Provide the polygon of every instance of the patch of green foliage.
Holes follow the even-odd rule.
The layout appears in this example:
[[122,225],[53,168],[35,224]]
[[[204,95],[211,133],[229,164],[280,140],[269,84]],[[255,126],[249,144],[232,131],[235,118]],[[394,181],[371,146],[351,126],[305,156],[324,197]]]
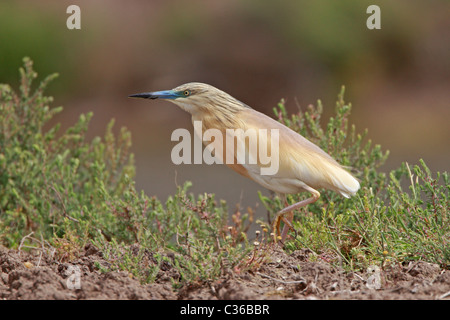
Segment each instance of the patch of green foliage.
[[[53,98],[44,96],[44,89],[57,75],[48,76],[33,90],[32,85],[36,76],[30,59],[25,58],[18,93],[6,84],[0,84],[0,243],[11,248],[33,248],[55,253],[59,261],[76,259],[87,244],[96,246],[110,263],[106,266],[98,264],[100,271],[125,270],[143,282],[153,281],[162,275],[160,271],[171,267],[178,276],[173,279],[173,286],[215,279],[230,270],[237,272],[259,268],[278,244],[273,243],[269,222],[255,221],[262,227],[254,241],[249,241],[246,232],[253,221],[252,209],[243,212],[237,211],[229,217],[227,205],[210,194],[195,196],[189,193],[190,182],[180,185],[176,194],[169,197],[165,203],[136,190],[134,180],[135,168],[131,151],[131,134],[124,128],[114,132],[114,121],[109,122],[104,136],[87,141],[86,134],[92,113],[81,115],[76,123],[61,134],[58,125],[49,128],[49,120],[63,108],[49,108]],[[343,101],[343,90],[336,105],[336,114],[323,129],[320,123],[323,105],[310,106],[307,111],[289,116],[282,101],[275,110],[278,119],[327,151],[341,163],[351,168],[361,182],[361,189],[355,197],[345,199],[336,193],[321,190],[322,198],[296,214],[294,225],[298,234],[285,243],[286,251],[308,247],[313,253],[310,259],[320,259],[341,264],[355,270],[374,264],[381,265],[419,259],[448,266],[450,260],[448,204],[449,179],[447,173],[433,175],[423,162],[418,166],[403,165],[387,175],[378,170],[389,154],[367,139],[367,131],[357,135],[355,127],[348,124],[351,106]],[[274,215],[283,207],[280,199],[260,196],[263,204]],[[287,197],[290,203],[307,196],[300,194]]]
[[[24,68],[20,68],[21,82],[18,94],[7,84],[0,85],[0,243],[11,248],[41,247],[45,244],[57,249],[57,256],[63,259],[76,258],[86,244],[92,242],[114,261],[111,268],[126,269],[143,281],[154,279],[146,272],[137,270],[142,267],[139,258],[143,250],[148,250],[163,260],[164,255],[171,251],[174,257],[171,263],[180,273],[180,283],[187,281],[202,281],[217,277],[228,268],[246,268],[245,256],[254,248],[249,245],[244,233],[251,213],[239,214],[239,223],[229,227],[226,203],[215,201],[214,195],[201,195],[196,198],[186,191],[192,185],[188,182],[178,188],[177,194],[169,198],[164,205],[157,199],[136,190],[133,178],[135,169],[131,152],[131,134],[123,127],[117,135],[113,132],[114,120],[109,123],[104,136],[87,141],[86,134],[92,113],[80,116],[77,122],[62,133],[58,133],[59,125],[47,129],[49,120],[63,108],[49,108],[52,98],[44,96],[44,89],[57,75],[49,75],[34,91],[31,84],[38,75],[33,71],[31,59],[24,58]],[[129,247],[133,244],[139,244],[139,250]]]
[[[450,265],[449,177],[447,172],[432,174],[424,161],[420,159],[420,165],[410,166],[407,162],[387,175],[379,171],[379,167],[384,163],[388,156],[388,152],[383,152],[379,145],[374,145],[367,137],[367,130],[358,135],[354,125],[349,128],[348,121],[352,105],[344,103],[344,88],[341,89],[336,106],[336,115],[330,119],[324,130],[320,122],[323,107],[320,101],[314,106],[310,105],[307,110],[288,117],[283,100],[274,111],[280,121],[321,147],[341,163],[351,169],[356,177],[360,180],[361,188],[355,197],[346,199],[334,192],[321,190],[321,198],[315,203],[300,211],[294,220],[294,227],[297,231],[297,238],[286,243],[286,247],[291,250],[307,247],[323,260],[339,261],[352,268],[365,268],[371,264],[385,265],[408,260],[423,260],[439,264],[447,269]],[[266,207],[274,213],[282,209],[282,202],[277,198],[272,199],[260,196]],[[289,203],[300,201],[304,194],[288,196]]]
[[62,111],[61,107],[51,109],[49,105],[53,98],[44,96],[43,92],[48,83],[55,78],[56,74],[49,76],[43,80],[36,90],[32,91],[32,81],[37,75],[32,69],[32,61],[24,58],[25,67],[20,69],[21,77],[20,93],[18,94],[8,85],[1,85],[0,90],[1,101],[0,114],[0,232],[2,242],[10,246],[16,246],[26,232],[39,232],[43,238],[61,237],[70,229],[77,234],[94,237],[100,231],[108,232],[108,227],[114,220],[113,213],[106,210],[105,195],[112,197],[123,194],[128,186],[130,177],[134,174],[133,157],[129,152],[131,141],[130,133],[123,128],[117,139],[112,132],[113,121],[108,125],[104,139],[98,137],[88,142],[85,137],[92,114],[81,115],[76,124],[69,128],[61,136],[57,136],[59,124],[44,131],[44,127],[55,114]]

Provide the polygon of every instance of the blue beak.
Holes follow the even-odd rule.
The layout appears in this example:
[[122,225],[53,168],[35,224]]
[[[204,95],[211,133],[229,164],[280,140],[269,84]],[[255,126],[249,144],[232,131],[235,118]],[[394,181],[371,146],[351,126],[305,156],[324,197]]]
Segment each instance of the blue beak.
[[180,97],[180,95],[172,90],[166,90],[164,91],[148,92],[129,95],[128,97],[136,98],[153,99],[175,99],[179,97]]

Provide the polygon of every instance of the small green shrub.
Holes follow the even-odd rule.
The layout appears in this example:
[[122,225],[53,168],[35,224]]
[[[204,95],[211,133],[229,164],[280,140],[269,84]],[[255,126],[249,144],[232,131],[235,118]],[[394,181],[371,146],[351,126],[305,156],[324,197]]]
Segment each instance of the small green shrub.
[[[354,125],[349,128],[348,119],[352,106],[343,102],[344,87],[338,97],[335,116],[330,119],[324,130],[320,123],[323,108],[320,100],[316,106],[309,106],[306,112],[299,112],[289,117],[283,101],[273,110],[280,121],[318,145],[330,154],[342,164],[349,167],[361,183],[361,190],[352,199],[346,199],[333,192],[321,190],[321,198],[315,203],[301,210],[294,220],[294,226],[298,232],[298,237],[285,245],[290,251],[305,246],[327,261],[337,261],[353,268],[365,268],[371,264],[382,264],[418,259],[434,262],[446,267],[450,267],[450,230],[448,213],[449,205],[449,182],[448,173],[437,173],[434,177],[423,161],[411,171],[410,167],[406,162],[387,176],[378,169],[385,161],[390,153],[382,151],[380,146],[367,139],[367,128],[363,134],[357,134]],[[267,209],[275,214],[283,205],[279,198],[260,197]],[[288,196],[289,203],[300,201],[304,194]],[[401,187],[405,183],[409,183],[409,191]]]
[[37,76],[32,67],[32,60],[24,58],[24,68],[20,68],[21,82],[18,94],[7,84],[0,85],[0,242],[7,247],[30,247],[30,242],[44,240],[55,248],[60,259],[75,258],[86,242],[92,242],[114,260],[111,269],[125,269],[143,281],[154,279],[157,265],[144,267],[153,268],[151,272],[137,270],[143,267],[133,244],[150,251],[162,259],[165,253],[170,252],[175,256],[171,263],[181,272],[180,281],[201,281],[217,277],[226,269],[242,264],[243,258],[251,249],[242,233],[244,223],[249,214],[245,213],[234,226],[228,226],[228,210],[225,202],[217,202],[213,195],[205,194],[196,198],[187,192],[191,184],[188,182],[178,188],[177,194],[168,198],[164,205],[156,198],[137,191],[133,180],[135,169],[131,152],[131,134],[123,127],[116,136],[113,132],[114,120],[109,123],[104,136],[87,141],[86,134],[92,113],[80,116],[79,121],[62,133],[58,133],[59,125],[46,129],[49,120],[63,108],[49,108],[52,98],[44,96],[44,89],[57,75],[47,76],[33,92],[32,83]]
[[89,234],[93,236],[104,225],[110,223],[111,213],[105,208],[104,193],[114,196],[122,194],[127,186],[128,178],[134,176],[133,156],[129,151],[131,144],[131,137],[129,132],[123,128],[116,139],[112,132],[113,121],[108,125],[104,139],[97,137],[91,142],[86,141],[85,136],[92,113],[80,116],[79,121],[58,137],[59,124],[44,131],[45,124],[57,113],[62,111],[61,107],[51,109],[49,105],[53,98],[44,96],[43,92],[48,83],[55,78],[56,74],[50,75],[32,92],[32,82],[37,75],[32,69],[32,60],[24,58],[25,68],[20,69],[21,77],[20,94],[16,93],[9,85],[1,84],[0,92],[0,236],[3,243],[14,248],[26,233],[36,232],[46,239],[56,236],[61,237],[66,233],[68,228],[76,230],[76,235]]

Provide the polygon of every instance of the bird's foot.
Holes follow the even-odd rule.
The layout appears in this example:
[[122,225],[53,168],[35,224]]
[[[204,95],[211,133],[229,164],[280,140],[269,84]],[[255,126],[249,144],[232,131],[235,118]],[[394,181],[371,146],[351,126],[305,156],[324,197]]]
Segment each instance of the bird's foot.
[[[284,216],[287,213],[282,213],[280,212],[276,217],[274,221],[273,227],[274,233],[274,242],[280,241],[283,245],[285,239],[287,235],[288,230],[291,229],[293,230],[295,234],[294,239],[297,238],[298,233],[297,232],[293,226],[291,222],[293,216],[294,215],[290,213],[290,215],[287,220]],[[285,225],[283,229],[283,232],[280,232],[280,226],[282,220]]]

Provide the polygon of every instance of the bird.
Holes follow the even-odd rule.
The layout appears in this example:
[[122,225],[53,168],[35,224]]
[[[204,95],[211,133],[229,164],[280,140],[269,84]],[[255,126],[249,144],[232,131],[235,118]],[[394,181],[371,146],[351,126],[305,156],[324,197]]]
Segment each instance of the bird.
[[[260,135],[256,141],[258,148],[271,148],[275,130],[278,135],[278,148],[273,150],[278,151],[278,170],[273,174],[262,174],[262,168],[267,166],[249,145],[249,139],[239,139],[233,140],[237,146],[227,147],[225,137],[216,150],[215,156],[233,170],[242,175],[252,180],[283,198],[286,206],[278,212],[273,222],[274,240],[284,242],[290,229],[295,230],[292,225],[294,211],[317,201],[320,197],[320,189],[331,190],[347,198],[356,194],[360,187],[359,181],[343,166],[319,147],[298,133],[276,120],[256,110],[225,92],[208,84],[197,82],[190,82],[176,87],[170,90],[147,92],[128,95],[132,98],[153,99],[162,99],[172,102],[191,115],[193,124],[200,120],[202,130],[217,129],[226,137],[228,130],[267,130],[267,138]],[[235,151],[240,147],[244,149],[247,157],[253,157],[257,161],[241,161],[225,162],[226,152]],[[298,194],[302,192],[309,192],[310,198],[288,205],[286,195]],[[281,233],[280,231],[281,221],[285,224]],[[201,132],[194,130],[198,136]]]

